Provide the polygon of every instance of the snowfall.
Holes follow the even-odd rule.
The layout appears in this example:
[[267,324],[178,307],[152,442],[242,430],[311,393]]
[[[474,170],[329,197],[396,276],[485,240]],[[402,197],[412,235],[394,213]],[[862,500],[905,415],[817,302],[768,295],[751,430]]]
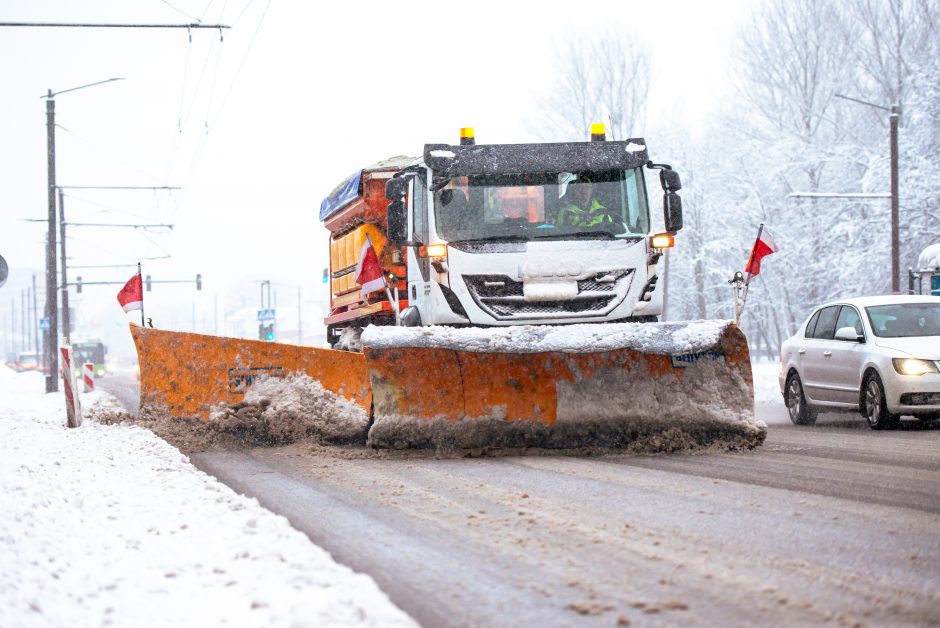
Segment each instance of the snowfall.
[[[0,626],[256,626],[415,626],[414,621],[393,605],[370,577],[350,571],[278,516],[195,468],[183,454],[144,428],[126,425],[107,425],[86,419],[79,428],[67,428],[63,393],[44,393],[44,379],[39,373],[18,373],[0,365]],[[776,363],[755,363],[755,402],[780,403]],[[79,395],[84,414],[119,409],[117,400],[100,390]]]

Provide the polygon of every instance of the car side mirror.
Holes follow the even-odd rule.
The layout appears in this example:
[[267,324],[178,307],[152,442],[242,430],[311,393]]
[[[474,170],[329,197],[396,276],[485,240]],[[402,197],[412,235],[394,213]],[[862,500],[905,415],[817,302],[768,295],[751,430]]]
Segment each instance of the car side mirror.
[[858,333],[854,327],[846,326],[836,330],[834,338],[838,340],[857,342],[864,342],[864,336]]

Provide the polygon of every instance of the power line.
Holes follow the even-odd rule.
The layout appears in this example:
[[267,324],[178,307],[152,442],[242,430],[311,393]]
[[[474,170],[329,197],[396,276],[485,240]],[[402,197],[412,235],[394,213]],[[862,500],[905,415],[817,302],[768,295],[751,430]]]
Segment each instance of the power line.
[[159,1],[168,6],[180,14],[190,19],[201,23],[201,20],[196,18],[193,16],[188,14],[182,10],[172,4],[166,0],[161,0]]
[[228,29],[232,27],[222,24],[203,24],[199,23],[181,24],[146,24],[142,23],[138,24],[112,23],[74,23],[58,22],[50,23],[28,22],[0,22],[0,27],[42,27],[65,28],[165,28],[170,29],[174,28],[197,29]]

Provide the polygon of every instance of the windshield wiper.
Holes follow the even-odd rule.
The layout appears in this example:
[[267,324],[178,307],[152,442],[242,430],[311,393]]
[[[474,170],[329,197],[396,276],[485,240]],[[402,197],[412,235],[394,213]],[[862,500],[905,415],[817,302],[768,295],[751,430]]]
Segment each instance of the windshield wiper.
[[466,238],[461,238],[451,242],[465,243],[486,242],[525,242],[529,240],[527,237],[519,235],[494,235],[488,236]]
[[603,231],[589,230],[587,231],[565,232],[553,232],[542,235],[542,234],[533,236],[534,239],[615,239],[616,235],[608,231]]

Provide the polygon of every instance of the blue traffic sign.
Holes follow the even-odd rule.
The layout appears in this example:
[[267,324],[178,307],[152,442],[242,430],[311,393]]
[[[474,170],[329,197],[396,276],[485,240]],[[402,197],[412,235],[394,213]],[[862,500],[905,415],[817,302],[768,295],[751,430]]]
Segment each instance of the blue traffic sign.
[[275,308],[267,308],[263,309],[259,309],[257,312],[257,320],[262,322],[265,321],[271,321],[276,320],[276,312]]
[[44,331],[48,331],[51,327],[50,322],[50,318],[44,317],[39,319],[39,325],[40,329]]

